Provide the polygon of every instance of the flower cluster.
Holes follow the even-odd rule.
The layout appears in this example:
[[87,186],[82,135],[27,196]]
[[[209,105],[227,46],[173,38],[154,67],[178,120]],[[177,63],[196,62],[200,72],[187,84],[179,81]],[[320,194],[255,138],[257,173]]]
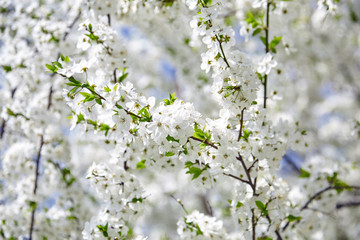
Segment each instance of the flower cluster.
[[[360,70],[345,62],[347,58],[358,66],[359,31],[356,3],[325,0],[317,1],[317,6],[310,6],[305,0],[295,1],[270,0],[242,1],[204,0],[158,1],[154,0],[50,1],[35,3],[28,1],[16,4],[6,0],[0,10],[1,33],[0,54],[6,56],[0,60],[1,124],[1,140],[0,237],[7,239],[21,238],[38,239],[155,239],[301,239],[334,239],[336,226],[349,225],[350,232],[337,235],[354,239],[359,230],[348,221],[359,216],[355,211],[351,215],[342,209],[360,204],[356,202],[359,150],[360,115],[358,109],[359,84],[354,80]],[[306,158],[294,163],[292,148]],[[328,216],[337,210],[339,218],[333,221]],[[284,165],[292,170],[284,175]]]

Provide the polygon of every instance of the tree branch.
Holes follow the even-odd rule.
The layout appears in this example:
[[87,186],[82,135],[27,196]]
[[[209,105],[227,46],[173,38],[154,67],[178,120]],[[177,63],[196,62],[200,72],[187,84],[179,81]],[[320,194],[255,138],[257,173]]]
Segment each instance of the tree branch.
[[221,40],[219,39],[218,35],[215,35],[216,38],[219,44],[222,55],[222,57],[227,66],[227,67],[231,68],[228,62],[223,49]]
[[[269,23],[270,9],[271,1],[268,1],[266,9],[266,19],[265,36],[265,52],[268,53],[269,51]],[[268,78],[267,74],[265,74],[264,79],[264,108],[266,108],[267,96],[267,82]]]
[[257,178],[253,179],[255,180],[253,181],[250,175],[250,171],[249,169],[251,168],[247,168],[247,167],[242,157],[239,152],[239,155],[235,158],[240,161],[244,170],[246,174],[248,179],[248,183],[251,187],[253,191],[253,195],[255,196],[259,195],[256,192],[256,182]]
[[0,139],[2,139],[5,132],[6,122],[6,120],[4,119],[2,119],[1,130],[0,135]]
[[[44,142],[43,134],[42,136],[41,134],[40,141],[40,145],[37,153],[36,162],[35,179],[33,194],[36,195],[38,186],[39,169],[40,163],[41,153]],[[35,219],[35,216],[36,206],[35,206],[32,211],[31,218],[29,234],[29,240],[32,240],[32,236]]]
[[[309,204],[321,195],[326,192],[330,190],[345,189],[351,190],[352,189],[356,189],[360,190],[360,186],[329,186],[325,188],[320,190],[313,195],[301,208],[300,211],[302,211],[306,209],[309,209]],[[285,231],[289,225],[290,224],[289,220],[283,228],[282,231]]]
[[53,87],[52,85],[50,88],[50,89],[48,97],[48,101],[47,110],[49,110],[51,106],[52,102]]
[[346,207],[356,207],[360,206],[360,199],[354,199],[356,200],[352,200],[345,202],[340,202],[336,204],[336,209],[340,209]]
[[240,181],[247,184],[250,184],[249,181],[245,180],[231,174],[225,173],[223,173],[223,175],[231,177]]
[[240,127],[239,133],[237,141],[239,142],[242,136],[243,121],[244,109],[245,111],[246,107],[244,107],[241,112]]
[[79,19],[81,15],[81,11],[80,10],[78,14],[73,21],[68,27],[68,29],[65,33],[63,37],[64,42],[65,41],[72,28]]
[[216,149],[218,149],[218,147],[214,144],[210,142],[206,141],[208,140],[203,140],[195,137],[193,136],[189,137],[194,140],[198,141],[202,143],[204,143]]

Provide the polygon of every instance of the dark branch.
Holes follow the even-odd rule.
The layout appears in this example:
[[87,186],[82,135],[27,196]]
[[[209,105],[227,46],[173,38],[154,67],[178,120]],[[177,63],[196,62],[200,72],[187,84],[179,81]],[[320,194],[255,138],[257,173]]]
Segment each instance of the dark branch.
[[[265,52],[268,53],[269,51],[269,23],[270,9],[271,1],[268,1],[266,11],[266,19],[265,36]],[[268,78],[267,74],[265,74],[264,79],[264,108],[266,108],[267,96],[267,82]]]
[[[306,210],[304,209],[309,209],[309,207],[310,203],[316,199],[324,193],[330,190],[348,189],[349,190],[355,189],[360,190],[360,186],[329,186],[317,192],[304,204],[300,210],[301,211]],[[282,231],[284,231],[286,230],[290,223],[289,220],[283,228]],[[315,210],[313,209],[312,209],[310,210]]]
[[47,111],[48,110],[49,110],[51,106],[52,102],[53,87],[52,85],[50,88],[48,99]]
[[204,143],[216,149],[218,149],[218,147],[212,143],[207,141],[208,140],[203,140],[195,137],[193,136],[191,137],[190,138],[197,141],[198,141],[202,143]]
[[244,111],[246,108],[247,107],[244,107],[241,112],[240,126],[239,133],[237,141],[239,142],[242,136],[243,121]]
[[346,207],[356,207],[360,206],[360,199],[354,199],[356,200],[352,200],[345,202],[340,202],[336,204],[336,209],[340,209]]
[[240,181],[247,184],[250,184],[249,181],[245,180],[231,174],[225,173],[223,173],[223,175],[231,177]]
[[216,38],[219,44],[222,55],[222,57],[227,66],[227,67],[231,68],[228,62],[226,57],[222,46],[222,42],[218,37],[218,35],[215,35]]
[[188,215],[188,212],[185,208],[182,202],[174,197],[171,193],[170,196],[170,197],[174,199],[182,208],[184,212]]
[[[42,134],[40,140],[40,145],[37,153],[36,162],[35,179],[33,194],[36,195],[38,186],[39,169],[40,163],[41,153],[44,142],[44,139]],[[35,216],[36,206],[35,206],[32,211],[31,218],[29,234],[29,240],[32,240],[32,236],[35,219]]]
[[65,33],[63,37],[64,42],[65,41],[72,28],[79,19],[81,15],[81,11],[80,10],[78,14],[73,21],[68,27],[68,29]]
[[115,68],[113,72],[113,81],[115,85],[117,82],[117,76],[116,72],[117,68]]
[[108,12],[107,16],[108,20],[108,25],[111,26],[111,16]]
[[2,122],[0,135],[0,139],[2,139],[5,132],[6,122],[6,120],[5,119],[1,119],[4,120]]
[[240,161],[244,170],[246,174],[248,179],[248,183],[251,187],[253,191],[253,195],[255,196],[259,195],[256,192],[256,182],[257,178],[254,179],[254,183],[250,175],[250,171],[249,169],[251,168],[247,168],[247,167],[241,155],[239,153],[238,157],[235,158]]

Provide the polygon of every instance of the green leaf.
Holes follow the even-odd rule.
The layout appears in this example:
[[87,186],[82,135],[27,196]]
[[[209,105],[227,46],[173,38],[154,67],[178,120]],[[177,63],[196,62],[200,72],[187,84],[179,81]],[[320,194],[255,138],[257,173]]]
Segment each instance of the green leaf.
[[111,128],[109,128],[111,127],[103,123],[101,124],[100,125],[100,131],[105,131],[105,135],[106,137],[108,133]]
[[239,208],[243,206],[244,204],[239,201],[238,200],[236,207],[237,208]]
[[266,46],[266,38],[263,36],[261,36],[259,37],[263,44]]
[[81,95],[85,97],[81,102],[85,102],[83,103],[88,102],[94,100],[96,98],[93,94],[85,92],[79,92]]
[[51,72],[56,73],[57,71],[57,70],[56,66],[51,65],[47,64],[45,65]]
[[138,198],[134,197],[131,201],[133,203],[137,203],[138,202],[142,203],[143,202],[143,198]]
[[169,92],[169,99],[165,99],[162,101],[166,104],[164,105],[170,105],[174,103],[177,98],[175,98],[175,93],[171,94]]
[[58,68],[62,69],[63,68],[61,64],[59,62],[55,61],[56,62],[52,62],[52,64],[57,66]]
[[185,145],[182,146],[183,150],[182,152],[186,155],[188,154],[188,151]]
[[124,81],[128,75],[128,73],[124,73],[118,78],[118,82],[120,82],[120,83]]
[[267,236],[263,236],[265,237],[260,237],[256,239],[258,240],[273,240],[273,239]]
[[76,121],[77,124],[80,123],[80,122],[85,120],[84,116],[80,113],[80,114],[77,115],[77,123]]
[[147,105],[146,107],[143,107],[138,113],[139,117],[140,116],[142,117],[138,120],[141,122],[150,122],[152,121],[152,117],[149,112],[148,109]]
[[137,163],[136,168],[137,169],[142,169],[146,168],[145,162],[147,161],[145,160],[141,160],[141,161]]
[[100,105],[102,105],[102,102],[100,98],[96,98],[95,101],[97,103]]
[[185,164],[185,168],[188,168],[194,165],[196,163],[190,162],[192,161],[187,161]]
[[281,36],[277,37],[275,35],[272,41],[271,41],[269,45],[269,49],[273,52],[276,53],[276,49],[275,48],[281,41],[282,37]]
[[288,221],[291,222],[300,220],[303,218],[300,216],[295,216],[290,214],[290,215],[287,216]]
[[97,225],[97,229],[98,228],[100,232],[102,232],[104,237],[108,237],[108,231],[107,233],[108,229],[108,223],[105,224],[107,225],[102,226],[104,225]]
[[170,142],[178,142],[179,144],[179,139],[175,139],[175,138],[169,135],[165,138]]
[[263,30],[260,28],[256,28],[253,32],[252,36],[255,36],[261,32]]
[[219,51],[218,54],[213,58],[217,61],[222,57]]
[[266,208],[266,204],[265,206],[261,201],[255,201],[256,205],[261,212],[266,216],[268,215],[268,212]]
[[192,180],[193,180],[199,177],[201,174],[206,168],[202,169],[195,167],[189,167],[189,169],[186,173],[186,174],[190,174],[193,175]]
[[166,157],[170,157],[175,155],[175,153],[171,152],[166,152],[165,155]]
[[110,92],[111,90],[109,87],[105,86],[104,89],[105,92]]
[[73,83],[77,86],[81,86],[82,85],[80,81],[77,80],[72,76],[68,78],[69,81]]
[[242,138],[246,141],[248,141],[249,136],[252,134],[252,131],[247,130],[249,129],[244,129],[243,131],[243,135],[240,137]]
[[302,178],[309,178],[311,176],[310,172],[307,171],[301,168],[300,169],[300,173],[299,177]]
[[13,68],[9,65],[4,65],[2,66],[5,72],[10,72],[12,69]]
[[29,201],[29,205],[31,209],[31,210],[35,210],[37,207],[37,202],[33,201]]

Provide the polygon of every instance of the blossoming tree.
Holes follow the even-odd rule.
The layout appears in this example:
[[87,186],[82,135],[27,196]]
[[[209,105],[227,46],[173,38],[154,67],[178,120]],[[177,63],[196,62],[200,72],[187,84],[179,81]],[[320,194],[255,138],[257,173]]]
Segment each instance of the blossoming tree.
[[[306,1],[272,0],[157,0],[18,1],[2,0],[0,9],[1,99],[1,209],[0,236],[5,239],[297,239],[355,239],[359,234],[359,158],[360,114],[358,108],[360,87],[356,77],[360,70],[360,48],[359,3],[354,0],[341,1],[331,0]],[[293,161],[300,154],[305,161]]]

